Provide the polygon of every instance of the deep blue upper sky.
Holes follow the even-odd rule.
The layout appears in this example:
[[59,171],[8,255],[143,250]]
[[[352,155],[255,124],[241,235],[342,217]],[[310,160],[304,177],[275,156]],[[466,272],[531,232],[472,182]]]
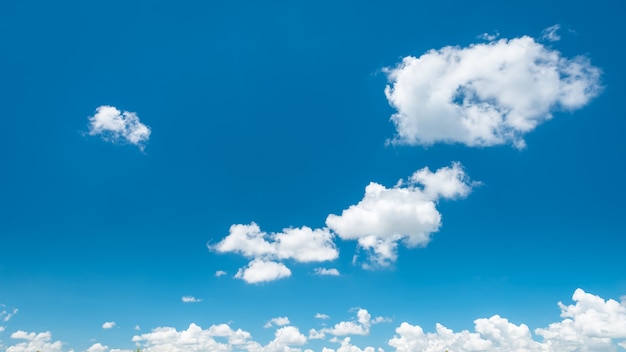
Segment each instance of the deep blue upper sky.
[[[205,327],[222,322],[249,331],[262,345],[273,339],[274,329],[262,329],[267,320],[284,315],[307,336],[308,328],[320,328],[316,313],[330,314],[329,326],[355,317],[354,306],[393,320],[373,327],[368,337],[353,336],[352,343],[384,347],[404,320],[432,332],[437,321],[454,330],[473,329],[473,320],[498,314],[534,330],[560,320],[557,301],[569,304],[576,287],[607,299],[626,295],[626,273],[624,269],[626,172],[623,106],[625,71],[623,67],[623,4],[613,1],[532,1],[514,3],[445,1],[279,2],[226,1],[198,2],[123,1],[58,3],[38,1],[0,3],[0,304],[20,311],[0,326],[0,347],[15,344],[10,333],[51,331],[53,338],[80,352],[98,341],[115,348],[133,348],[132,336],[163,325],[185,330],[191,322]],[[406,56],[419,57],[431,49],[485,43],[483,32],[511,39],[527,35],[567,58],[584,55],[601,71],[602,92],[582,107],[569,111],[553,110],[553,118],[523,136],[527,146],[519,150],[510,144],[470,147],[460,144],[409,145],[385,143],[397,133],[389,117],[397,111],[385,97],[386,67],[394,67]],[[426,247],[409,249],[400,244],[397,259],[389,267],[367,270],[352,262],[358,243],[334,238],[340,257],[324,264],[285,260],[293,275],[288,278],[254,285],[232,277],[250,260],[233,253],[220,254],[206,248],[227,237],[231,225],[257,223],[265,232],[279,232],[288,227],[324,228],[326,218],[360,202],[370,181],[390,188],[426,166],[433,171],[460,161],[468,177],[480,182],[465,199],[437,201],[443,224]],[[115,143],[89,134],[89,119],[98,107],[107,105],[136,114],[152,131],[143,151],[130,143]],[[560,41],[541,41],[542,30],[559,23]],[[316,267],[338,268],[340,277],[313,275]],[[303,348],[339,347],[336,343],[311,339]],[[204,300],[191,305],[180,302],[187,294]],[[106,321],[116,321],[115,329],[101,329]],[[228,275],[215,277],[216,270],[225,270]]]

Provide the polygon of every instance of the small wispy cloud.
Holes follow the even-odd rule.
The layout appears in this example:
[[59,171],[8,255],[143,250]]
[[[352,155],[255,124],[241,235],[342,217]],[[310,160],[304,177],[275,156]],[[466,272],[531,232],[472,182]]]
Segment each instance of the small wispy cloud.
[[484,33],[478,36],[478,38],[483,39],[488,41],[492,41],[498,38],[499,36],[499,32],[496,31],[495,33]]
[[323,268],[319,267],[314,269],[314,273],[317,275],[324,276],[340,276],[340,272],[335,268],[329,268],[331,269]]
[[122,111],[112,106],[103,105],[97,108],[95,114],[89,117],[89,135],[99,135],[105,140],[114,143],[129,143],[137,146],[143,151],[151,133],[150,127],[142,123],[139,119],[138,115],[134,112]]
[[0,321],[7,322],[16,314],[17,314],[19,310],[16,308],[10,309],[6,309],[6,306],[4,305],[0,305],[0,307],[5,308],[0,311]]
[[316,313],[314,317],[317,319],[329,319],[330,317],[329,315],[321,313]]
[[102,328],[105,329],[110,329],[116,326],[116,323],[113,321],[109,321],[111,322],[106,322],[102,324]]
[[560,24],[556,24],[543,30],[541,38],[552,42],[559,41],[561,38],[559,34],[557,33],[560,28]]
[[202,302],[202,299],[194,297],[195,296],[184,296],[181,298],[182,302],[187,303],[195,303]]
[[227,275],[227,272],[222,270],[219,270],[215,272],[215,277],[219,277]]

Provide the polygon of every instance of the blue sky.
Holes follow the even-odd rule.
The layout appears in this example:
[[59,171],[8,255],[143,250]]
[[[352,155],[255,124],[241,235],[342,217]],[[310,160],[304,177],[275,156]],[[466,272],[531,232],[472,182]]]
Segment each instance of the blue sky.
[[[404,1],[330,2],[121,2],[5,2],[0,5],[0,85],[3,116],[0,143],[0,348],[10,351],[122,351],[140,347],[145,351],[232,350],[261,351],[323,350],[452,351],[574,350],[626,350],[626,272],[623,268],[626,160],[622,108],[624,90],[622,3],[607,1],[529,1],[520,3],[446,1],[428,3]],[[183,331],[197,343],[184,344]]]

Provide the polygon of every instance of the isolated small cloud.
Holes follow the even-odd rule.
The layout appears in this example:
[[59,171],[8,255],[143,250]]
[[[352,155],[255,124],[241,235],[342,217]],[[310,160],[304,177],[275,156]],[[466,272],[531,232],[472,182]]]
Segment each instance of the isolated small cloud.
[[111,322],[106,322],[102,324],[102,329],[110,329],[116,326],[116,323],[113,321],[109,321]]
[[202,299],[197,298],[193,296],[184,296],[181,298],[182,302],[187,303],[195,303],[202,302]]
[[140,327],[139,325],[135,325],[134,330],[138,331],[142,329]]
[[321,313],[316,313],[314,317],[317,319],[329,319],[330,317],[329,315]]
[[219,270],[215,272],[215,277],[219,277],[227,275],[227,272],[222,270]]
[[265,328],[269,328],[273,326],[282,326],[290,324],[288,317],[277,317],[269,320],[264,326]]
[[556,24],[543,30],[541,38],[552,42],[558,41],[562,38],[557,33],[560,28],[560,24]]
[[500,34],[496,31],[495,33],[484,33],[478,36],[478,38],[489,41],[492,41],[498,38]]
[[427,167],[417,171],[407,181],[401,180],[391,189],[372,181],[365,189],[365,195],[360,202],[344,210],[341,215],[329,215],[326,220],[327,226],[343,240],[357,240],[360,247],[368,252],[368,262],[362,265],[366,268],[387,266],[397,259],[397,247],[400,242],[410,248],[427,245],[433,233],[439,230],[441,223],[441,215],[435,206],[438,199],[455,199],[467,196],[476,183],[470,181],[459,162],[449,167],[441,168],[432,173]]
[[138,116],[135,112],[121,111],[112,106],[101,106],[96,109],[95,115],[89,117],[89,135],[99,135],[104,139],[113,143],[128,143],[138,146],[142,151],[145,147],[145,145],[148,141],[151,133],[151,129],[140,121]]
[[319,267],[321,268],[316,268],[315,267],[314,272],[316,275],[325,276],[340,276],[340,272],[335,268],[323,268]]
[[[573,111],[586,105],[601,92],[600,79],[601,71],[585,57],[564,58],[559,51],[546,47],[527,35],[519,38],[494,40],[484,43],[473,44],[468,47],[448,47],[430,50],[419,57],[407,56],[396,67],[386,68],[389,84],[384,91],[390,104],[397,112],[390,117],[398,132],[391,142],[397,144],[428,146],[437,143],[458,143],[475,147],[512,144],[519,148],[525,147],[524,135],[552,117],[554,112],[560,110]],[[556,40],[558,27],[551,27],[543,34],[550,40]]]
[[245,281],[245,282],[254,284],[259,283],[267,282],[289,277],[291,276],[291,270],[283,264],[278,262],[268,261],[261,259],[254,259],[246,267],[239,269],[234,277]]

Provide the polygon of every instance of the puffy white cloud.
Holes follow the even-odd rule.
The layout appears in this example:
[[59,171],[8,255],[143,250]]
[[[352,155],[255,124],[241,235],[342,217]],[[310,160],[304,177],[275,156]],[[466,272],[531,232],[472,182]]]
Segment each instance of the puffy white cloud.
[[376,352],[376,351],[380,352],[384,352],[383,348],[376,349],[372,347],[367,347],[363,349],[351,344],[350,341],[351,341],[350,337],[345,337],[342,341],[338,341],[341,345],[337,350],[329,348],[323,348],[322,352]]
[[108,350],[108,346],[103,345],[100,343],[95,343],[86,350],[86,352],[104,352]]
[[566,319],[560,322],[551,324],[546,329],[536,329],[536,333],[544,338],[546,344],[559,351],[576,351],[582,346],[587,346],[592,350],[609,350],[613,345],[612,339],[626,339],[626,302],[619,303],[613,299],[605,300],[598,296],[587,293],[578,288],[574,293],[572,299],[577,303],[567,306],[559,302],[561,310],[561,316]]
[[63,343],[59,341],[51,342],[51,332],[34,333],[34,332],[29,333],[19,330],[11,334],[11,339],[26,340],[25,342],[21,342],[8,347],[5,351],[8,352],[33,352],[37,351],[54,352],[61,352]]
[[197,298],[193,296],[184,296],[181,298],[182,302],[187,303],[193,303],[202,302],[202,299]]
[[388,341],[388,345],[395,348],[397,352],[408,352],[415,351],[430,352],[450,350],[455,351],[487,351],[492,347],[491,342],[482,339],[479,334],[466,331],[455,333],[440,324],[436,324],[436,333],[425,333],[421,327],[412,325],[408,323],[404,322],[396,329],[396,336]]
[[89,117],[89,135],[99,135],[106,140],[115,143],[129,143],[138,146],[142,151],[150,138],[151,128],[140,122],[136,112],[121,111],[112,106],[101,106],[96,109],[95,115]]
[[316,313],[314,317],[317,319],[329,319],[330,317],[329,315],[321,313]]
[[110,329],[116,326],[116,323],[113,321],[109,321],[111,322],[106,322],[102,324],[102,328],[105,329]]
[[253,259],[246,268],[240,268],[235,277],[241,278],[250,283],[270,281],[290,276],[291,272],[284,264],[277,261],[290,259],[300,262],[319,262],[333,260],[339,256],[332,236],[328,229],[314,229],[304,226],[300,228],[285,228],[283,232],[270,234],[263,232],[255,222],[248,225],[236,224],[231,226],[228,236],[218,243],[210,248],[220,253],[234,252]]
[[358,309],[356,320],[348,321],[343,321],[336,324],[331,328],[325,328],[320,331],[323,333],[329,333],[336,336],[357,335],[368,335],[370,330],[371,324],[371,316],[366,309]]
[[324,332],[318,331],[315,329],[310,329],[309,332],[308,339],[324,339],[326,336]]
[[287,326],[281,328],[276,331],[275,335],[275,339],[270,342],[263,350],[263,352],[294,352],[299,351],[301,349],[289,347],[292,346],[299,346],[303,345],[307,342],[307,338],[295,327],[291,326]]
[[314,269],[314,273],[317,275],[326,276],[338,276],[341,274],[340,273],[337,268],[332,268],[326,269],[328,268],[323,268],[319,267]]
[[241,224],[231,225],[229,235],[212,248],[220,253],[235,252],[251,258],[261,258],[277,260],[292,259],[301,262],[318,262],[332,260],[338,258],[338,252],[333,241],[333,235],[326,229],[312,229],[306,226],[299,228],[288,228],[279,233],[269,234],[261,231],[257,224],[253,223],[247,225]]
[[[471,45],[465,48],[448,46],[438,50],[433,49],[419,57],[407,56],[395,67],[385,69],[390,83],[385,90],[388,101],[397,111],[391,118],[398,132],[391,143],[414,145],[431,145],[435,143],[460,143],[469,146],[488,146],[511,143],[520,149],[525,146],[523,136],[551,117],[555,110],[575,110],[585,105],[601,91],[599,80],[602,73],[584,57],[565,58],[557,51],[546,47],[527,36],[508,40],[504,39]],[[547,32],[548,38],[556,38],[556,28]]]
[[606,300],[578,289],[572,297],[576,304],[567,306],[559,303],[564,321],[551,324],[546,329],[535,329],[536,334],[544,341],[535,341],[529,328],[524,324],[516,325],[497,315],[487,319],[476,319],[475,324],[475,332],[463,331],[456,333],[438,323],[434,333],[424,333],[421,327],[403,323],[396,330],[396,336],[387,342],[399,352],[417,351],[430,352],[447,350],[457,352],[482,351],[513,352],[517,351],[540,352],[608,351],[615,351],[618,345],[624,347],[623,342],[615,340],[626,338],[626,306],[613,300]]
[[222,270],[219,270],[215,272],[215,277],[219,277],[227,275],[227,272]]
[[[133,336],[132,341],[137,343],[144,344],[142,350],[146,352],[166,352],[209,351],[231,351],[233,346],[251,351],[258,350],[261,346],[251,340],[251,335],[247,332],[239,329],[235,331],[225,324],[214,325],[207,329],[203,329],[199,326],[192,323],[186,330],[178,331],[171,327],[163,327],[155,328],[149,333]],[[227,342],[219,342],[215,340],[215,337],[227,338]]]
[[360,247],[369,252],[369,263],[365,263],[363,267],[378,266],[386,266],[397,259],[397,248],[399,241],[409,248],[426,245],[430,240],[430,236],[441,227],[441,216],[436,207],[436,203],[440,198],[451,199],[467,196],[475,183],[471,182],[458,162],[449,167],[443,167],[433,173],[427,167],[416,172],[406,181],[400,180],[396,186],[389,188],[373,182],[366,187],[364,197],[358,204],[350,206],[339,215],[329,215],[326,220],[327,226],[344,240],[357,240]]
[[[275,332],[275,338],[264,346],[253,340],[249,332],[239,329],[235,330],[226,324],[213,325],[206,330],[195,324],[190,324],[186,330],[179,331],[170,327],[162,327],[154,329],[150,333],[134,336],[133,341],[143,345],[142,350],[146,352],[176,352],[199,351],[230,351],[235,350],[239,351],[260,352],[298,352],[302,350],[291,346],[301,346],[307,342],[307,338],[295,327],[291,326],[282,327]],[[225,338],[226,342],[219,342],[215,338]]]
[[558,41],[562,38],[557,33],[560,28],[560,24],[556,24],[543,30],[541,38],[552,42]]
[[[626,303],[600,297],[577,289],[572,296],[574,303],[569,305],[559,303],[562,320],[542,329],[535,329],[535,338],[526,324],[515,325],[499,315],[474,320],[474,331],[463,330],[458,333],[437,323],[434,332],[426,332],[419,326],[404,322],[395,329],[395,335],[387,342],[396,352],[479,352],[575,352],[616,351],[626,348]],[[354,320],[340,322],[329,328],[319,330],[310,329],[307,337],[295,326],[284,326],[277,329],[273,340],[264,345],[254,340],[249,332],[239,329],[235,330],[226,324],[213,325],[206,329],[191,323],[187,329],[179,331],[171,327],[159,327],[148,333],[134,336],[132,340],[145,352],[213,351],[284,352],[309,352],[301,349],[309,340],[325,338],[326,334],[334,335],[328,342],[341,344],[338,349],[324,347],[322,351],[363,352],[383,351],[372,347],[361,348],[351,344],[351,340],[340,336],[369,334],[375,323],[391,320],[381,317],[372,318],[367,310],[359,309]],[[61,352],[63,345],[60,341],[52,342],[51,332],[29,333],[20,330],[11,335],[11,339],[24,340],[12,346],[0,346],[6,352],[33,352],[38,351]],[[86,352],[105,352],[109,347],[96,342]],[[278,317],[271,320],[274,325],[289,324],[287,317]],[[109,352],[133,352],[129,350],[110,349]],[[326,318],[322,313],[315,317]]]
[[282,326],[290,324],[288,317],[276,317],[269,320],[264,326],[265,328],[269,328],[275,325],[278,326]]
[[291,270],[283,264],[278,262],[268,261],[261,259],[254,259],[249,263],[247,267],[239,269],[234,277],[243,280],[248,283],[259,283],[277,280],[291,276]]

